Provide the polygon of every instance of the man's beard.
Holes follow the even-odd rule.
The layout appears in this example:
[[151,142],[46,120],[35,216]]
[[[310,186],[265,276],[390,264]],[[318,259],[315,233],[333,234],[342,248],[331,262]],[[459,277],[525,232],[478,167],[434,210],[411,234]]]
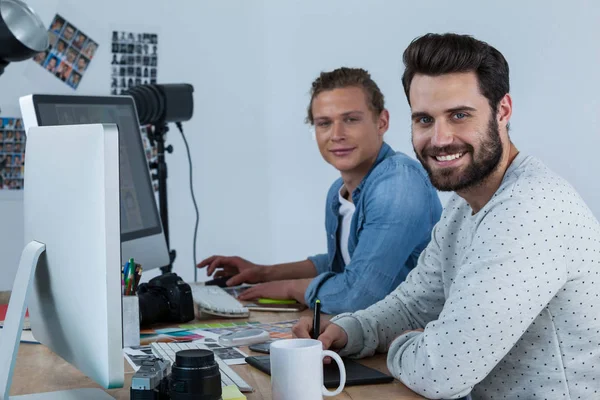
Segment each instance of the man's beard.
[[[428,147],[423,152],[423,157],[414,149],[417,157],[427,172],[434,187],[441,191],[459,191],[479,185],[491,174],[495,171],[498,166],[502,156],[503,148],[500,138],[498,125],[493,114],[488,123],[487,132],[486,136],[482,142],[478,154],[475,154],[473,146],[468,144],[462,145],[454,145],[442,147]],[[456,168],[451,167],[432,170],[429,165],[425,160],[432,156],[443,154],[450,154],[465,153],[462,157],[466,156],[466,152],[470,153],[473,160],[460,175]]]

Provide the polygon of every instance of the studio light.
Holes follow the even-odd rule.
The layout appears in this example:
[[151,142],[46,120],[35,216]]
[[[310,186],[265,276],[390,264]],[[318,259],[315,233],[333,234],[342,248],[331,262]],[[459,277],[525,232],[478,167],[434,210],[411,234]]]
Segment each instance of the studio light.
[[0,0],[0,76],[4,71],[5,67],[11,62],[24,61],[45,50],[49,47],[49,41],[47,31],[38,15],[26,4],[20,0]]
[[162,125],[174,122],[184,122],[190,120],[193,114],[193,86],[189,84],[150,84],[131,87],[125,94],[132,96],[135,102],[141,125]]
[[[164,274],[170,272],[177,253],[170,246],[167,192],[167,165],[165,159],[165,153],[171,153],[174,148],[170,145],[165,147],[165,136],[169,129],[167,124],[175,122],[185,142],[190,164],[190,183],[191,181],[191,158],[181,123],[190,120],[193,114],[193,86],[189,84],[146,84],[132,87],[123,94],[133,97],[141,125],[149,125],[153,126],[147,132],[151,145],[157,149],[157,161],[149,164],[150,169],[157,172],[152,175],[152,179],[158,182],[158,192],[160,216],[170,257],[170,265],[160,268]],[[194,198],[194,204],[197,209]]]

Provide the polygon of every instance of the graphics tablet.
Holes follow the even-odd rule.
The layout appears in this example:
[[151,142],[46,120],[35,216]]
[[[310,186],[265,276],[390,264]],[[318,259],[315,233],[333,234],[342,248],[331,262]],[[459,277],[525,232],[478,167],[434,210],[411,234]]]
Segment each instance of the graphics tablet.
[[[353,360],[346,358],[342,358],[346,371],[346,386],[362,385],[386,383],[392,382],[394,378],[381,372],[363,365]],[[324,372],[324,385],[328,388],[337,388],[339,384],[339,373],[337,364],[323,364]],[[263,356],[250,356],[245,358],[246,362],[250,365],[270,375],[270,355]]]

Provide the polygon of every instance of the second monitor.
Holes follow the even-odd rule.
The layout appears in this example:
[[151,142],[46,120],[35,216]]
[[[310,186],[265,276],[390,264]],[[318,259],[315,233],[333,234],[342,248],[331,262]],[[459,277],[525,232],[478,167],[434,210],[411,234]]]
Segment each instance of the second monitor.
[[[44,126],[82,124],[114,123],[118,126],[120,141],[120,176],[122,265],[132,257],[146,270],[169,265],[170,261],[165,237],[157,206],[141,135],[139,121],[133,99],[128,96],[82,96],[60,95],[30,95],[20,99],[23,120],[26,130],[33,126]],[[68,143],[64,143],[64,156],[68,158],[71,153],[78,150]]]

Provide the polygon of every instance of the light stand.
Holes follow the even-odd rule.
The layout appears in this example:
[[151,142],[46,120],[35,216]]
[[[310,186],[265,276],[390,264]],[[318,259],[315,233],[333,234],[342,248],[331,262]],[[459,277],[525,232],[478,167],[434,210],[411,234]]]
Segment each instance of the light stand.
[[193,86],[189,84],[151,84],[149,85],[139,85],[127,90],[126,94],[131,95],[135,102],[140,124],[152,126],[148,130],[148,138],[153,146],[157,145],[157,162],[149,164],[150,169],[157,171],[152,175],[152,179],[158,181],[159,202],[160,216],[166,241],[170,261],[169,265],[160,268],[163,274],[171,272],[173,263],[177,253],[170,248],[169,225],[167,195],[167,166],[165,160],[165,150],[170,153],[174,150],[171,145],[165,147],[165,136],[169,129],[167,123],[177,123],[179,128],[181,122],[189,121],[193,114]]
[[172,265],[176,257],[176,251],[170,247],[168,207],[167,192],[167,165],[165,159],[165,150],[171,154],[174,148],[170,145],[165,148],[165,136],[169,129],[166,123],[160,123],[156,125],[152,125],[148,132],[148,138],[152,146],[157,146],[157,162],[150,163],[149,167],[157,172],[152,175],[152,179],[158,181],[159,209],[160,215],[170,260],[169,265],[160,268],[163,274],[168,273],[172,271]]

